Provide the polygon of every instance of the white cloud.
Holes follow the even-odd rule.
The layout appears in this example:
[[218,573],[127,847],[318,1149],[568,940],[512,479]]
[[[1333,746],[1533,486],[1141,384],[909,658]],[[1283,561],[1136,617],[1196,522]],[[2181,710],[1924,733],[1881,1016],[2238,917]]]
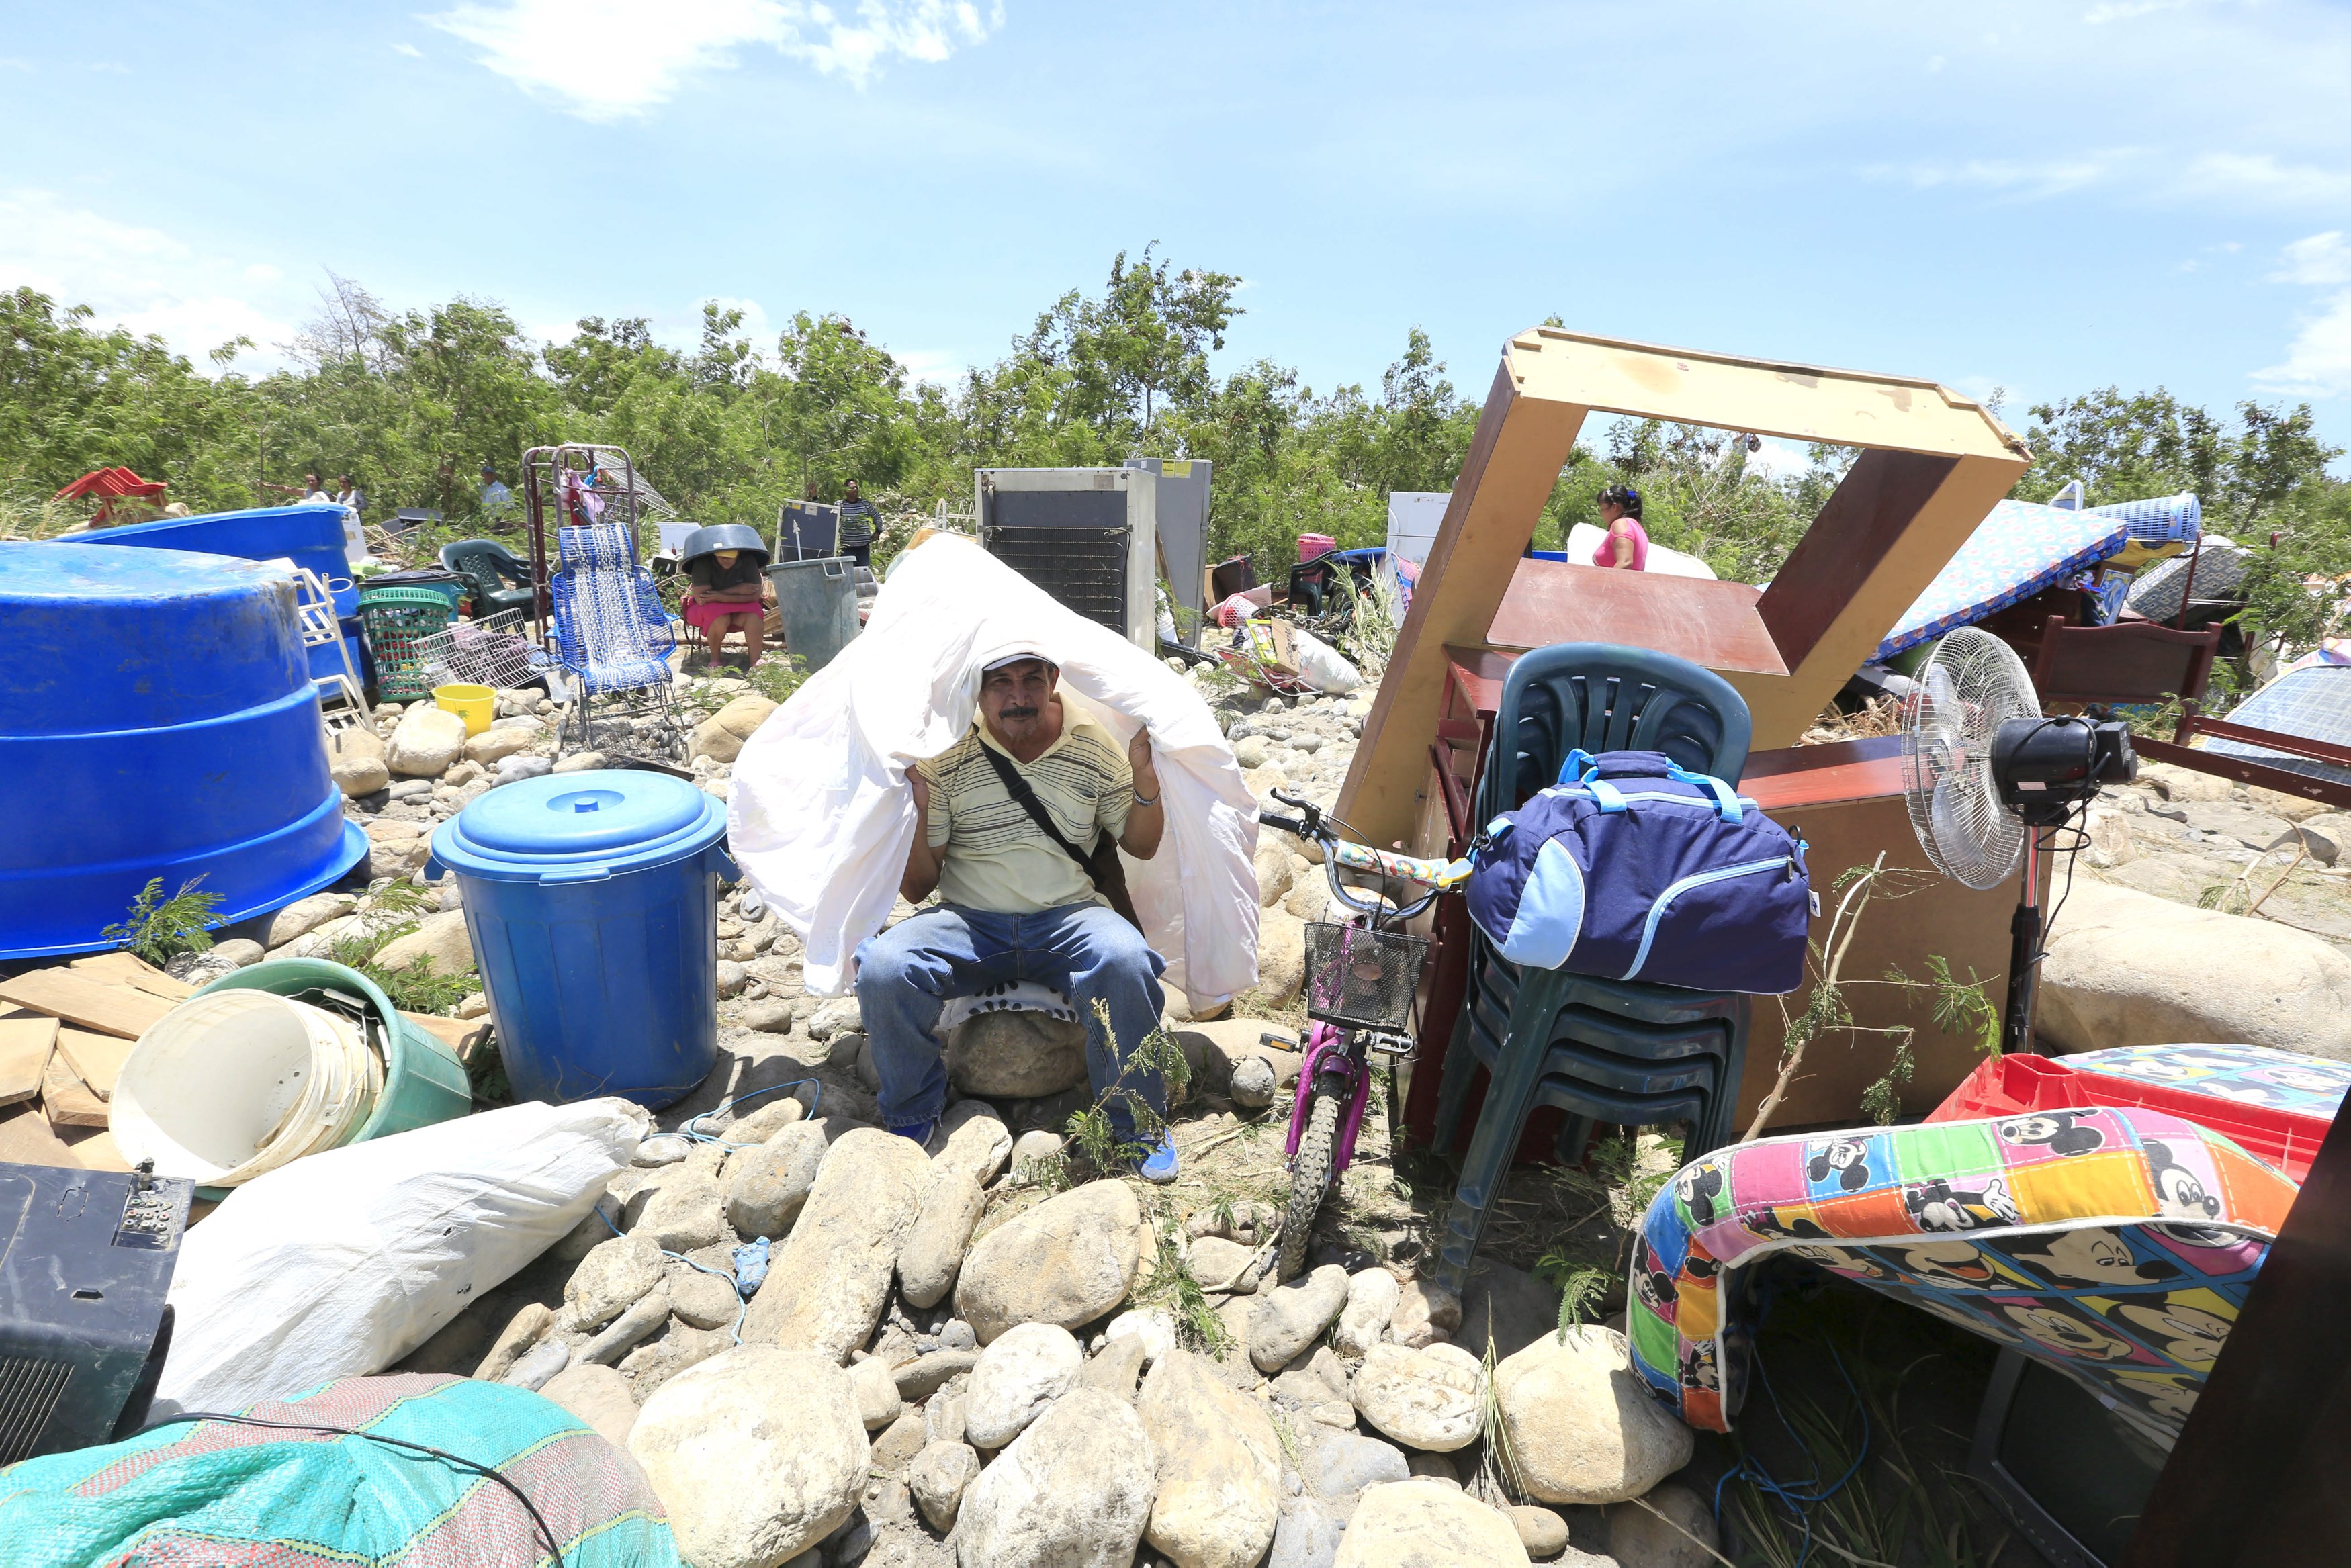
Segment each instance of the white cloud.
[[2285,245],[2283,268],[2269,275],[2269,281],[2323,286],[2351,284],[2351,247],[2341,230],[2329,230]]
[[392,46],[393,52],[408,57],[420,59],[423,57],[423,51],[413,45],[406,42],[399,42]]
[[482,49],[478,62],[534,93],[545,93],[584,119],[608,121],[645,114],[672,98],[689,76],[732,66],[742,47],[762,45],[862,87],[883,61],[894,57],[930,63],[946,60],[957,47],[984,41],[1003,22],[1002,0],[993,0],[986,13],[974,0],[858,0],[852,16],[813,0],[493,0],[487,4],[469,2],[421,19]]
[[2351,168],[2330,168],[2304,163],[2283,163],[2273,155],[2217,153],[2201,155],[2191,161],[2179,178],[2180,192],[2197,198],[2251,198],[2264,203],[2294,207],[2331,207],[2351,202]]
[[2094,5],[2085,14],[2084,19],[2086,24],[2095,26],[2161,13],[2180,11],[2188,7],[2190,0],[2109,0]]
[[1799,477],[1809,470],[1810,461],[1804,443],[1776,438],[1765,437],[1758,449],[1747,455],[1746,470],[1773,479]]
[[258,351],[240,358],[237,369],[276,364],[275,346],[295,336],[280,272],[268,263],[249,264],[206,254],[161,230],[121,223],[85,208],[72,207],[47,191],[20,189],[0,192],[0,287],[29,286],[65,306],[87,303],[99,323],[160,336],[207,370],[207,351],[240,335],[253,338]]
[[944,350],[917,349],[895,354],[896,360],[904,368],[909,386],[925,384],[950,389],[959,383],[968,366],[961,356]]
[[2351,289],[2335,295],[2317,316],[2304,317],[2283,362],[2252,373],[2253,381],[2273,391],[2307,397],[2327,397],[2351,393]]
[[1876,164],[1862,171],[1870,179],[1905,181],[1920,191],[1947,186],[2007,192],[2027,199],[2041,199],[2068,192],[2105,180],[2137,156],[2137,149],[2122,148],[2095,151],[2069,157],[2032,161],[1974,160],[1954,164]]

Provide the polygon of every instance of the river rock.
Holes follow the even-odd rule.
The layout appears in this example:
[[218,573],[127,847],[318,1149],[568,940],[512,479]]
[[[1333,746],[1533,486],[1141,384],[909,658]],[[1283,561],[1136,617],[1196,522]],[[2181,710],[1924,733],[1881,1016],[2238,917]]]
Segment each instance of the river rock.
[[348,914],[356,906],[356,899],[349,894],[324,893],[308,896],[276,912],[262,944],[266,949],[277,949],[306,935],[329,920]]
[[994,1451],[1011,1442],[1042,1410],[1077,1385],[1084,1362],[1082,1348],[1067,1330],[1048,1323],[1025,1323],[1008,1329],[980,1354],[966,1393],[965,1440],[982,1450]]
[[1291,1284],[1259,1292],[1249,1322],[1248,1339],[1251,1360],[1261,1372],[1272,1375],[1306,1349],[1338,1317],[1347,1303],[1349,1284],[1345,1269],[1332,1263],[1315,1270],[1305,1279]]
[[911,1401],[928,1398],[952,1378],[974,1370],[979,1355],[976,1349],[942,1350],[920,1355],[894,1368],[894,1377],[902,1398]]
[[646,1237],[615,1237],[591,1249],[565,1285],[562,1326],[576,1333],[600,1328],[661,1284],[665,1267],[659,1248]]
[[582,1421],[614,1446],[624,1447],[639,1413],[636,1400],[628,1379],[611,1366],[592,1364],[569,1366],[541,1387],[539,1392]]
[[821,1122],[792,1121],[779,1129],[752,1151],[737,1155],[731,1163],[725,1217],[742,1236],[782,1237],[789,1230],[815,1184],[830,1147],[826,1126]]
[[1531,1557],[1539,1560],[1546,1560],[1559,1556],[1570,1543],[1570,1530],[1564,1518],[1553,1510],[1532,1505],[1512,1505],[1504,1511]]
[[1610,1503],[1642,1495],[1691,1459],[1693,1435],[1653,1397],[1632,1368],[1625,1335],[1613,1329],[1581,1324],[1564,1337],[1549,1333],[1499,1364],[1494,1372],[1494,1391],[1502,1424],[1528,1493],[1543,1503]]
[[933,1441],[908,1464],[905,1482],[917,1507],[933,1528],[944,1533],[953,1528],[966,1490],[982,1469],[977,1453],[966,1443]]
[[676,1375],[644,1403],[628,1443],[666,1510],[681,1557],[697,1568],[774,1568],[823,1540],[850,1518],[865,1480],[870,1449],[849,1374],[823,1355],[747,1344]]
[[666,1290],[659,1287],[630,1306],[577,1352],[577,1361],[593,1364],[611,1364],[666,1324],[671,1313]]
[[554,1324],[554,1313],[542,1303],[530,1303],[517,1310],[471,1375],[476,1379],[488,1382],[501,1381],[511,1367]]
[[771,1261],[769,1274],[754,1299],[744,1327],[745,1341],[820,1351],[841,1363],[869,1339],[886,1303],[902,1240],[914,1212],[928,1159],[913,1141],[878,1128],[860,1127],[843,1134],[828,1151],[797,1221]]
[[1448,1454],[1466,1447],[1479,1438],[1486,1384],[1480,1361],[1456,1345],[1438,1345],[1416,1351],[1391,1343],[1373,1345],[1353,1381],[1353,1404],[1364,1420],[1386,1435],[1412,1449]]
[[1414,1472],[1407,1456],[1395,1445],[1377,1438],[1326,1428],[1299,1454],[1299,1474],[1306,1495],[1323,1498],[1349,1498],[1369,1486],[1407,1480]]
[[1271,1104],[1280,1090],[1273,1063],[1262,1055],[1245,1056],[1234,1068],[1228,1089],[1228,1096],[1236,1106],[1248,1109],[1262,1108]]
[[391,779],[383,742],[373,732],[355,726],[328,731],[327,741],[330,777],[346,798],[361,798],[386,788]]
[[861,1420],[868,1431],[886,1427],[899,1417],[904,1407],[895,1382],[893,1367],[878,1354],[856,1364],[852,1369],[852,1381],[858,1398]]
[[569,1346],[560,1339],[544,1339],[517,1359],[500,1381],[507,1385],[531,1390],[538,1390],[569,1365],[571,1357]]
[[1000,1170],[1012,1145],[1010,1135],[985,1103],[967,1100],[951,1108],[946,1117],[947,1139],[926,1178],[915,1220],[902,1249],[899,1265],[902,1294],[910,1305],[927,1309],[945,1298],[953,1286],[975,1228],[986,1207],[985,1186]]
[[1161,1356],[1144,1382],[1135,1406],[1156,1460],[1157,1490],[1146,1532],[1149,1542],[1182,1568],[1255,1568],[1273,1540],[1280,1501],[1280,1446],[1270,1419],[1261,1403],[1229,1388],[1195,1355],[1177,1349]]
[[507,758],[529,750],[540,738],[541,732],[537,727],[506,726],[501,725],[467,737],[461,749],[466,761],[490,768]]
[[1271,1262],[1270,1252],[1261,1257],[1254,1247],[1216,1236],[1195,1238],[1188,1246],[1193,1274],[1207,1291],[1228,1290],[1245,1294],[1257,1289],[1265,1265]]
[[1347,1301],[1333,1335],[1333,1343],[1342,1355],[1360,1358],[1384,1339],[1401,1296],[1401,1286],[1393,1272],[1376,1267],[1350,1275]]
[[799,1123],[806,1118],[806,1107],[799,1099],[788,1095],[771,1096],[757,1109],[738,1117],[722,1129],[721,1136],[730,1144],[763,1145],[786,1127]]
[[630,1228],[630,1234],[645,1236],[666,1251],[687,1252],[716,1244],[726,1237],[725,1196],[716,1180],[695,1170],[684,1170],[664,1179]]
[[752,733],[778,707],[775,701],[755,692],[747,692],[733,699],[692,731],[690,755],[729,763],[735,762]]
[[680,1270],[668,1281],[668,1293],[674,1314],[688,1325],[700,1329],[731,1328],[740,1315],[741,1297],[730,1281],[695,1270]]
[[1370,1488],[1361,1495],[1333,1562],[1333,1568],[1436,1568],[1440,1565],[1474,1563],[1485,1568],[1529,1564],[1527,1552],[1512,1522],[1502,1513],[1441,1482],[1417,1479]]
[[546,756],[516,754],[505,758],[496,765],[495,784],[504,785],[525,779],[548,775],[553,771],[553,760]]
[[2189,907],[2129,888],[2078,879],[2054,930],[2041,973],[2036,1035],[2062,1053],[2159,1043],[2230,1042],[2259,1044],[2337,1061],[2351,1061],[2351,956],[2316,937],[2269,921]]
[[1132,1189],[1122,1181],[1092,1180],[1019,1214],[982,1237],[964,1259],[955,1291],[956,1313],[972,1325],[981,1345],[988,1345],[1015,1324],[1040,1321],[1073,1329],[1103,1315],[1126,1297],[1139,1266],[1141,1210]]
[[1302,985],[1304,970],[1304,924],[1295,917],[1277,907],[1260,912],[1258,949],[1258,991],[1277,1007],[1299,994]]
[[1033,1173],[1049,1164],[1063,1151],[1064,1141],[1061,1136],[1047,1129],[1038,1128],[1020,1135],[1013,1144],[1008,1163],[1016,1181],[1026,1184],[1037,1179]]
[[1711,1505],[1686,1486],[1666,1482],[1635,1501],[1629,1501],[1607,1510],[1609,1554],[1623,1568],[1715,1568],[1720,1541]]
[[1163,1306],[1127,1311],[1113,1318],[1104,1331],[1105,1341],[1114,1343],[1123,1338],[1133,1338],[1142,1345],[1144,1365],[1153,1365],[1175,1349],[1177,1344],[1177,1330],[1173,1315]]
[[871,1465],[873,1471],[885,1474],[902,1469],[929,1441],[925,1418],[921,1412],[906,1408],[872,1443]]
[[1056,1094],[1088,1081],[1085,1027],[1081,1023],[1038,1012],[977,1012],[955,1030],[946,1042],[946,1059],[949,1079],[963,1094],[985,1097],[1035,1098]]
[[1140,1334],[1111,1335],[1105,1345],[1087,1362],[1080,1379],[1081,1386],[1099,1388],[1132,1404],[1146,1354],[1146,1345]]
[[743,1026],[755,1032],[772,1033],[789,1033],[795,1015],[792,1004],[789,1000],[769,998],[749,1002],[738,1009],[736,1021]]
[[1130,1568],[1151,1512],[1157,1486],[1154,1451],[1136,1411],[1102,1391],[1081,1387],[1055,1403],[981,1472],[964,1495],[956,1540],[958,1568]]
[[1414,1281],[1401,1285],[1398,1302],[1391,1319],[1390,1337],[1396,1343],[1416,1349],[1448,1341],[1461,1324],[1462,1309],[1458,1297],[1430,1281]]
[[827,999],[819,1003],[810,1020],[808,1031],[812,1041],[828,1041],[838,1033],[862,1030],[862,1013],[857,1000],[853,996]]
[[418,704],[402,714],[386,747],[383,759],[393,775],[435,778],[447,770],[461,755],[467,734],[462,718],[427,704]]
[[1260,905],[1270,907],[1279,904],[1292,888],[1294,878],[1290,853],[1286,847],[1269,839],[1260,839],[1254,855],[1254,868]]

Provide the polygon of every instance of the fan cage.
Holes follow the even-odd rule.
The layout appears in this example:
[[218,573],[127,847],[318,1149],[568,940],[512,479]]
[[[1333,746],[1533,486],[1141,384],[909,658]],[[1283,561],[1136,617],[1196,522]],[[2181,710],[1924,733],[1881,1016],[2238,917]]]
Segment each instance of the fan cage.
[[1943,638],[1918,673],[1905,704],[1903,736],[1904,784],[1907,812],[1919,843],[1938,870],[1973,889],[1989,889],[2005,880],[2020,864],[2026,836],[2022,819],[2001,804],[1991,767],[1992,743],[2002,721],[2039,716],[2039,708],[2022,662],[2004,642],[1977,628],[1959,628]]

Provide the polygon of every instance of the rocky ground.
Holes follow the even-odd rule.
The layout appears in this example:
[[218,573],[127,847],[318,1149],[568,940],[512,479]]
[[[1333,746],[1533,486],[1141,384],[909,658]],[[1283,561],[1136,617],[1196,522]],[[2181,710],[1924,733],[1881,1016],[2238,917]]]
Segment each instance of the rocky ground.
[[[1549,1561],[1698,1568],[1719,1544],[1691,1437],[1635,1386],[1620,1334],[1602,1322],[1558,1335],[1558,1292],[1533,1272],[1595,1263],[1617,1282],[1589,1316],[1620,1304],[1624,1236],[1672,1155],[1647,1138],[1612,1183],[1583,1172],[1519,1171],[1507,1183],[1467,1303],[1420,1277],[1449,1178],[1435,1161],[1391,1157],[1388,1082],[1340,1193],[1325,1205],[1304,1277],[1284,1285],[1267,1278],[1280,1208],[1304,922],[1322,917],[1327,887],[1306,846],[1271,835],[1258,857],[1265,980],[1225,1022],[1167,1021],[1191,1073],[1172,1117],[1185,1175],[1172,1189],[1094,1174],[1060,1136],[1089,1098],[1075,1026],[983,1014],[949,1043],[952,1136],[935,1158],[875,1127],[874,1079],[854,1001],[806,996],[796,939],[738,889],[722,902],[717,947],[722,1062],[571,1237],[455,1321],[406,1365],[537,1386],[632,1449],[648,1469],[696,1568],[831,1568],[840,1564],[1356,1565]],[[554,756],[561,710],[535,692],[501,692],[496,727],[474,738],[428,707],[381,711],[386,740],[345,734],[334,772],[372,846],[371,892],[304,899],[213,961],[333,951],[338,942],[414,924],[372,961],[462,977],[473,963],[453,886],[407,897],[434,826],[497,784],[602,759]],[[2074,909],[2149,894],[2190,918],[2215,903],[2303,928],[2276,939],[2320,946],[2351,940],[2333,817],[2193,774],[2154,768],[2092,812]],[[1198,673],[1259,799],[1278,786],[1332,801],[1370,704],[1360,697],[1259,700]],[[724,797],[736,753],[773,705],[739,679],[680,679],[700,787]],[[2298,846],[2268,848],[2298,820],[2319,843],[2264,897]]]

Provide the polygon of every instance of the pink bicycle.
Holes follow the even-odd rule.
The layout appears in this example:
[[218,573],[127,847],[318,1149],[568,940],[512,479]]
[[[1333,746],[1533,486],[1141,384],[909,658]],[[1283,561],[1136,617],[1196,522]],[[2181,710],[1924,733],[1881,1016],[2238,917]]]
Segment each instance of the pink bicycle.
[[[1277,1260],[1277,1280],[1293,1279],[1303,1265],[1312,1220],[1330,1189],[1352,1161],[1371,1091],[1371,1053],[1407,1058],[1414,1051],[1413,1017],[1427,940],[1397,929],[1468,877],[1468,861],[1441,862],[1381,851],[1341,838],[1332,818],[1302,798],[1276,790],[1272,798],[1301,812],[1297,818],[1260,814],[1260,823],[1321,845],[1332,898],[1351,912],[1337,922],[1311,922],[1305,929],[1304,1001],[1310,1023],[1286,1142],[1286,1157],[1292,1179]],[[1369,895],[1341,882],[1342,868],[1375,873],[1384,892]],[[1429,890],[1409,903],[1385,895],[1387,887],[1416,882]]]

